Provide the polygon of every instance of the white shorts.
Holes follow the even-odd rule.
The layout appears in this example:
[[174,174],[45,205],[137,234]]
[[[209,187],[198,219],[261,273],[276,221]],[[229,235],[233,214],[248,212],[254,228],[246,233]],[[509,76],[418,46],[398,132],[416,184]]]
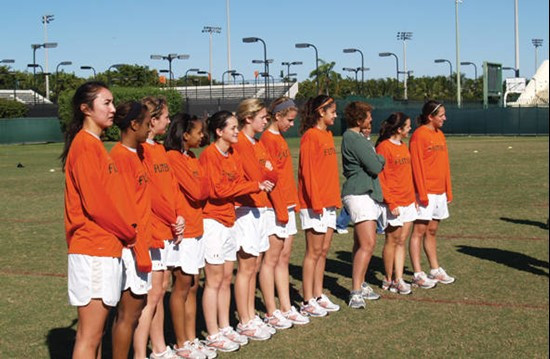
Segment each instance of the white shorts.
[[166,262],[168,267],[180,267],[183,272],[192,275],[199,274],[199,270],[205,266],[205,252],[204,241],[202,237],[188,238],[183,238],[179,244],[174,244],[174,240],[170,240],[167,249]]
[[236,261],[236,253],[238,249],[236,241],[232,235],[231,231],[231,227],[227,227],[221,223],[213,219],[206,218],[203,220],[204,228],[204,233],[202,239],[204,241],[205,255],[205,261],[209,264],[222,264],[228,261]]
[[164,240],[164,248],[150,248],[150,254],[152,262],[152,271],[161,271],[167,269],[167,249],[171,240]]
[[68,288],[69,304],[75,306],[84,306],[90,303],[91,299],[101,299],[105,305],[115,307],[119,301],[121,296],[122,270],[122,263],[120,258],[93,256],[81,254],[68,254]]
[[442,194],[428,194],[428,199],[429,201],[428,206],[419,205],[418,212],[418,220],[442,220],[449,217],[446,192]]
[[416,220],[418,216],[418,212],[416,208],[416,203],[414,202],[407,206],[398,206],[399,212],[399,216],[394,216],[387,205],[384,206],[386,212],[387,224],[393,227],[402,227],[404,223],[411,222]]
[[237,217],[234,225],[231,230],[232,236],[236,239],[238,249],[242,248],[244,252],[254,256],[258,256],[269,249],[268,223],[266,214],[267,208],[243,207],[235,207],[236,217]]
[[326,233],[329,227],[330,228],[336,229],[336,207],[330,207],[326,208],[323,208],[323,214],[317,214],[311,209],[300,209],[300,218],[302,226],[302,230],[312,229],[319,233]]
[[288,215],[289,219],[286,224],[279,222],[276,218],[275,210],[271,208],[267,208],[266,215],[267,229],[268,227],[267,234],[270,235],[274,235],[282,239],[284,239],[297,233],[296,218],[294,207],[288,207]]
[[128,248],[122,248],[122,258],[123,270],[121,290],[123,291],[129,289],[134,295],[146,295],[152,286],[152,282],[151,273],[145,273],[138,270],[136,265],[135,256],[132,250]]
[[385,218],[384,219],[385,212],[383,204],[376,201],[368,194],[364,194],[362,195],[347,195],[342,200],[350,216],[352,223],[355,224],[368,220],[379,221],[383,223]]

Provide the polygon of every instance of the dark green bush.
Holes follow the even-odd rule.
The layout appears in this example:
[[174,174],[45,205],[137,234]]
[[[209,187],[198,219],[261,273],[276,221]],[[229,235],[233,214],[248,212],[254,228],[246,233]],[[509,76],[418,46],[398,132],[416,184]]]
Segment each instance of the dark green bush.
[[19,102],[11,100],[0,99],[0,118],[12,118],[25,117],[26,113],[27,113],[28,109],[25,105]]
[[[183,99],[177,91],[171,90],[163,90],[153,87],[133,88],[113,87],[111,89],[114,98],[115,106],[123,102],[134,100],[138,101],[147,96],[161,96],[165,97],[168,103],[170,116],[182,110],[183,103]],[[72,118],[72,98],[74,94],[74,90],[62,92],[58,100],[58,113],[60,120],[62,130],[64,133],[66,128]],[[105,131],[104,136],[106,140],[118,141],[120,138],[120,132],[116,126],[113,126]]]

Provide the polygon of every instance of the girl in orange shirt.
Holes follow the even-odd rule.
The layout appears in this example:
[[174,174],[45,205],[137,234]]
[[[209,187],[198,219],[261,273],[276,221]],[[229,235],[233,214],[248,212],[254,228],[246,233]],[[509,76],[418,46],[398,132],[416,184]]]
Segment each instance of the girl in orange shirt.
[[[448,205],[453,199],[451,185],[450,166],[448,156],[448,151],[445,138],[441,128],[446,120],[445,107],[439,102],[431,100],[424,104],[421,114],[417,120],[419,126],[412,135],[410,143],[410,149],[412,162],[413,176],[419,209],[418,218],[414,224],[410,244],[410,255],[414,271],[413,284],[426,288],[432,288],[437,283],[449,284],[454,282],[454,278],[448,275],[444,269],[439,266],[436,248],[436,235],[440,221],[449,217]],[[430,273],[427,277],[421,268],[420,256],[422,242],[431,267]]]
[[333,98],[325,95],[320,95],[307,101],[302,111],[301,135],[298,183],[298,192],[302,227],[305,231],[306,241],[306,250],[303,263],[303,301],[301,311],[311,316],[326,316],[328,311],[336,311],[340,309],[338,305],[334,304],[323,292],[323,281],[327,254],[330,248],[333,233],[336,226],[336,209],[341,207],[339,177],[336,151],[332,134],[328,129],[334,122],[337,116],[336,109],[336,104]]
[[238,142],[238,121],[232,113],[227,111],[219,111],[210,117],[207,122],[209,132],[216,140],[202,152],[199,160],[209,180],[209,197],[203,209],[205,252],[205,269],[206,281],[203,294],[203,309],[207,330],[209,334],[206,341],[207,345],[220,351],[234,351],[248,342],[247,338],[235,333],[229,324],[229,313],[231,296],[230,287],[237,248],[236,239],[232,236],[231,229],[236,220],[235,207],[235,197],[262,191],[271,191],[274,185],[269,181],[245,181],[241,163],[237,159],[231,146]]
[[164,143],[170,166],[173,171],[178,183],[179,190],[183,195],[183,201],[185,225],[182,242],[169,246],[167,257],[168,266],[172,266],[173,286],[170,298],[170,306],[174,331],[177,343],[176,352],[180,357],[201,358],[201,353],[210,358],[215,357],[215,351],[202,345],[196,335],[196,299],[198,287],[200,269],[204,267],[204,242],[202,238],[204,231],[202,213],[202,208],[209,194],[209,186],[208,179],[191,149],[197,148],[202,144],[204,136],[204,125],[202,120],[187,114],[176,114],[172,120]]
[[100,82],[87,82],[76,90],[72,100],[73,117],[66,131],[64,149],[60,157],[65,175],[65,230],[68,247],[68,288],[70,304],[77,307],[78,324],[73,354],[73,358],[93,358],[97,357],[106,320],[111,308],[117,305],[121,295],[122,272],[121,255],[123,246],[134,246],[136,239],[137,218],[130,201],[124,190],[124,185],[116,166],[105,149],[99,137],[104,129],[112,125],[115,112],[112,95],[107,86]]
[[[147,298],[147,293],[151,286],[151,260],[149,254],[149,248],[151,241],[151,196],[148,186],[148,177],[143,162],[143,149],[141,145],[146,140],[150,130],[150,124],[151,118],[145,106],[138,102],[133,101],[118,105],[113,122],[121,129],[121,141],[111,149],[110,154],[122,176],[130,196],[133,200],[134,208],[139,220],[138,224],[139,228],[136,245],[132,249],[124,248],[122,255],[124,271],[121,300],[119,304],[112,331],[113,351],[113,358],[127,358],[135,329]],[[143,268],[142,262],[146,262],[147,268]]]
[[164,134],[170,121],[167,103],[164,98],[146,97],[141,102],[145,105],[151,116],[151,130],[146,141],[143,145],[144,155],[144,164],[147,170],[152,196],[151,208],[152,240],[150,252],[153,266],[152,277],[152,287],[148,294],[147,304],[143,310],[134,338],[135,357],[140,358],[146,355],[147,344],[150,337],[152,350],[151,358],[162,358],[174,356],[173,349],[166,345],[164,334],[164,307],[163,298],[170,281],[170,273],[167,269],[166,257],[167,249],[172,243],[181,241],[184,225],[183,210],[182,205],[183,199],[178,189],[177,182],[169,165],[164,146],[154,140],[156,136]]
[[413,222],[417,217],[417,213],[410,155],[407,147],[403,140],[408,137],[411,127],[411,119],[403,113],[397,112],[390,115],[381,125],[380,133],[376,145],[377,153],[385,158],[385,166],[378,176],[382,188],[388,225],[385,231],[386,240],[383,251],[383,258],[386,276],[383,281],[382,289],[406,295],[411,293],[411,286],[403,280],[403,272],[406,254],[405,244],[412,227]]
[[[291,304],[289,292],[289,265],[293,239],[297,232],[295,212],[299,210],[298,205],[298,199],[290,150],[282,134],[293,126],[298,109],[293,101],[285,96],[273,101],[270,106],[268,112],[271,123],[268,128],[262,135],[260,140],[273,160],[272,165],[278,173],[278,182],[271,194],[280,193],[284,200],[283,206],[287,214],[288,219],[277,216],[276,211],[271,208],[267,209],[269,241],[270,246],[264,256],[260,274],[260,283],[266,308],[266,321],[271,325],[277,327],[280,321],[284,326],[285,320],[294,325],[301,325],[309,323],[309,318],[303,315]],[[276,308],[275,295],[276,286],[280,305],[280,310]]]

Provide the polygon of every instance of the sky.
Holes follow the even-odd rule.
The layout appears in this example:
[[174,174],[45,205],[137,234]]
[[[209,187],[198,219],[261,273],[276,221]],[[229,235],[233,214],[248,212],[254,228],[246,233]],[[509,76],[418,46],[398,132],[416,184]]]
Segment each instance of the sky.
[[[406,42],[407,69],[417,76],[449,75],[449,64],[433,62],[436,58],[448,59],[456,72],[455,0],[274,0],[229,0],[231,67],[252,81],[255,71],[263,71],[263,65],[253,64],[251,60],[264,60],[262,43],[242,43],[242,37],[258,37],[265,41],[268,59],[274,59],[269,72],[277,79],[281,70],[288,71],[280,62],[302,61],[302,65],[290,67],[290,72],[296,72],[299,81],[305,80],[315,67],[315,52],[313,48],[295,48],[295,43],[311,43],[318,49],[319,58],[328,62],[336,62],[334,69],[345,77],[355,75],[342,71],[342,67],[361,67],[360,53],[343,53],[343,48],[357,48],[364,53],[365,79],[395,77],[396,65],[394,57],[378,57],[379,52],[393,52],[399,57],[399,70],[403,70],[403,42],[397,39],[397,32],[413,32],[412,39]],[[0,59],[15,59],[10,67],[23,72],[32,61],[33,51],[30,45],[45,43],[44,25],[41,20],[43,15],[54,14],[54,20],[47,25],[47,41],[58,43],[58,47],[48,50],[48,72],[54,72],[60,61],[72,61],[73,65],[60,68],[85,78],[92,75],[90,70],[81,70],[80,66],[92,66],[98,72],[106,71],[111,65],[121,63],[144,65],[157,70],[168,68],[168,60],[150,60],[150,55],[189,54],[189,59],[172,61],[174,77],[182,77],[190,67],[209,71],[209,34],[202,32],[204,26],[220,26],[221,33],[212,35],[212,77],[220,82],[223,71],[228,70],[228,27],[226,9],[227,0],[159,0],[155,1],[133,0],[49,0],[45,1],[3,1],[0,28]],[[515,66],[514,15],[514,0],[463,0],[459,5],[460,61],[474,62],[481,77],[483,60],[511,67]],[[535,72],[535,50],[531,39],[543,39],[543,46],[538,48],[538,62],[548,59],[549,7],[545,0],[519,0],[519,67],[521,76],[530,78]],[[36,50],[36,62],[45,67],[45,49]],[[461,70],[469,79],[474,76],[474,66],[461,66]],[[504,71],[503,77],[512,77],[513,71]]]

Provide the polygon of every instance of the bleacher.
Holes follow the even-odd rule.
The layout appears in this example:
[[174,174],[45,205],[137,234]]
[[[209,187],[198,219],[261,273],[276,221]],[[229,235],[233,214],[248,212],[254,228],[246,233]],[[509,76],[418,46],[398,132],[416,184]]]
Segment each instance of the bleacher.
[[[233,84],[205,86],[198,86],[192,85],[185,87],[173,87],[177,91],[184,97],[192,101],[216,100],[220,99],[225,100],[231,100],[247,98],[266,98],[266,89],[263,81],[257,83]],[[293,99],[298,91],[298,83],[270,83],[268,89],[268,98],[276,98],[284,95]]]
[[[19,102],[27,105],[40,104],[52,104],[52,102],[41,95],[32,90],[19,90],[19,89],[15,91],[15,100]],[[14,100],[14,89],[8,90],[0,90],[0,98],[10,100]]]

